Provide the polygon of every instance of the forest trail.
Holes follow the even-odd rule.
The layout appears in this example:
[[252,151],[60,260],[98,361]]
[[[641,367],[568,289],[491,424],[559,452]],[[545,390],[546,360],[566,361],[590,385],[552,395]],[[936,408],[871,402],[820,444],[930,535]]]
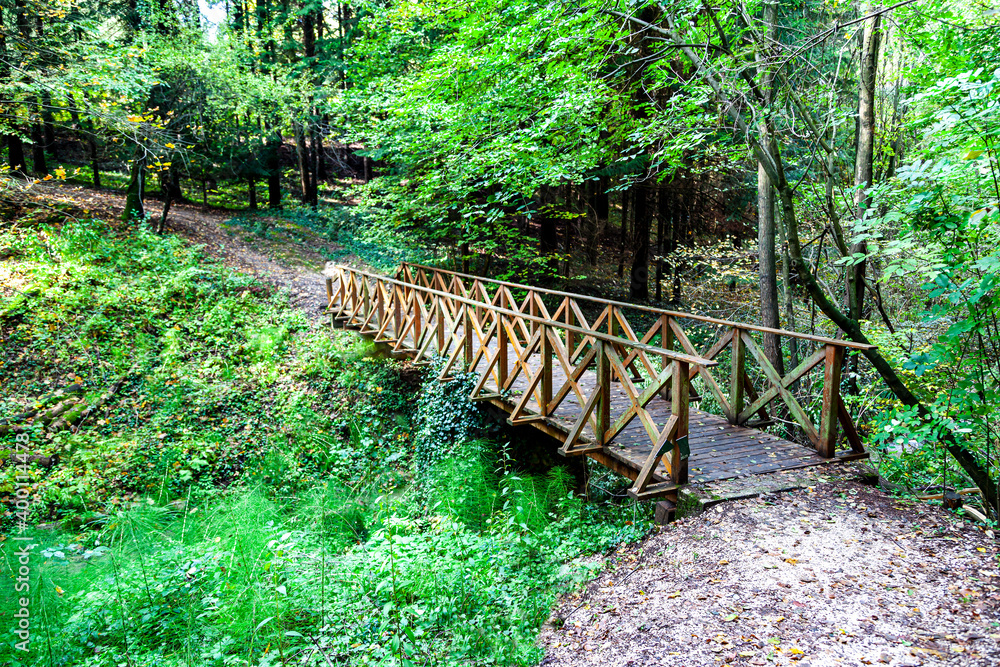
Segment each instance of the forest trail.
[[[321,247],[329,252],[341,251],[340,247],[312,233],[309,245],[276,229],[266,239],[229,222],[244,212],[205,208],[195,203],[174,203],[170,208],[165,233],[173,233],[194,244],[202,245],[206,253],[240,272],[254,275],[262,281],[289,292],[291,302],[313,318],[320,318],[325,310],[326,297],[323,269],[328,259],[316,249]],[[29,195],[42,201],[71,203],[96,216],[117,219],[124,209],[125,197],[120,193],[57,182],[38,183],[28,191]],[[162,211],[162,202],[149,198],[145,203],[148,212],[158,219]],[[344,254],[337,262],[363,266],[356,257]]]
[[605,570],[582,590],[563,596],[542,633],[546,666],[612,665],[622,667],[741,665],[792,665],[816,667],[871,664],[901,667],[925,664],[996,665],[1000,659],[1000,574],[996,559],[996,543],[988,532],[926,503],[896,499],[864,483],[846,467],[833,471],[807,471],[798,478],[804,488],[796,492],[769,494],[712,507],[706,513],[665,526],[641,543],[622,547],[608,557]]

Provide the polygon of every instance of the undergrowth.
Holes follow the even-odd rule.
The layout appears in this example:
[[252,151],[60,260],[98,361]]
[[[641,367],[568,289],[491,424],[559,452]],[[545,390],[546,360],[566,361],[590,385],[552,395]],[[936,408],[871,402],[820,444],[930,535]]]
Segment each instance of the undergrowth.
[[[466,382],[437,383],[433,372],[378,358],[361,339],[308,320],[280,292],[218,264],[171,236],[157,237],[145,228],[22,210],[0,229],[3,281],[0,321],[4,385],[0,414],[29,437],[33,454],[62,457],[51,468],[29,465],[32,503],[25,533],[17,525],[14,466],[0,467],[0,499],[4,504],[0,574],[0,663],[14,667],[144,665],[529,665],[541,658],[534,639],[558,592],[593,575],[595,565],[583,557],[641,537],[650,525],[645,509],[582,500],[571,476],[559,468],[531,474],[515,466],[500,435],[490,430],[468,402]],[[45,395],[70,383],[79,384],[86,403],[116,387],[116,394],[74,429],[53,431],[35,419],[16,419]],[[14,617],[22,595],[30,599],[30,652],[17,651]],[[13,595],[21,567],[16,551],[30,543],[28,588]],[[0,434],[0,450],[13,449],[15,433]]]

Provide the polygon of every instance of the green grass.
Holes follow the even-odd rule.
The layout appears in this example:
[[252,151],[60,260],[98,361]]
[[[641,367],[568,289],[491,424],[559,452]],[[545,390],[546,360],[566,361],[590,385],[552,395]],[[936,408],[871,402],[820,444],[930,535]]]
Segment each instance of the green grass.
[[[17,652],[11,624],[19,599],[11,593],[17,577],[14,467],[0,468],[4,540],[0,540],[1,663],[5,665],[359,665],[534,664],[541,655],[534,639],[558,592],[594,574],[579,558],[643,536],[649,524],[646,508],[584,502],[571,492],[572,480],[560,470],[526,475],[504,456],[505,449],[469,404],[461,380],[443,386],[422,371],[375,358],[367,342],[311,323],[280,294],[215,262],[172,236],[156,237],[141,225],[69,220],[58,212],[8,211],[0,231],[4,291],[0,305],[1,418],[16,415],[59,386],[78,381],[89,402],[123,378],[119,392],[77,431],[48,432],[40,423],[22,422],[34,452],[63,457],[52,469],[30,466],[33,500],[30,534],[31,654]],[[0,450],[14,446],[14,434],[0,435]]]

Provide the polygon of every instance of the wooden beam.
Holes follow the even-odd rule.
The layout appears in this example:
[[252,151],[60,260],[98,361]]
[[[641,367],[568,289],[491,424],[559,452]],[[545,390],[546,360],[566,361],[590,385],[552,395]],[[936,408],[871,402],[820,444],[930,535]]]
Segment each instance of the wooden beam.
[[823,399],[817,449],[817,453],[826,458],[831,458],[835,454],[837,439],[838,410],[840,401],[840,386],[843,356],[843,348],[832,346],[826,346]]

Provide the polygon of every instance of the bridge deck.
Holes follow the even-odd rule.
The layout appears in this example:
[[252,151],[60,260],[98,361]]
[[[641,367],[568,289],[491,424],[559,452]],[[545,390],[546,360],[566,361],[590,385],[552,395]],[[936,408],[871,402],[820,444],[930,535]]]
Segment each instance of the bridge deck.
[[[815,450],[804,445],[786,440],[758,429],[732,425],[723,417],[691,407],[689,411],[689,439],[691,451],[689,462],[689,482],[705,482],[825,464],[854,457],[844,452],[832,459],[823,458]],[[652,444],[639,420],[634,420],[605,448],[608,454],[630,470],[639,471],[650,454]],[[554,429],[565,435],[579,417],[580,405],[576,397],[570,393],[544,423],[528,422],[544,430]],[[489,401],[508,415],[512,412],[516,400],[527,389],[528,381],[522,374],[514,380],[510,400],[496,399]],[[657,396],[648,404],[647,409],[657,426],[662,428],[670,417],[670,402]],[[613,383],[611,405],[616,412],[625,410],[631,403],[618,383]],[[587,370],[579,382],[586,396],[596,384],[596,373]],[[669,475],[662,461],[655,471],[656,481],[669,481]],[[565,381],[565,374],[560,370],[553,369],[553,382],[558,385]],[[590,426],[584,428],[586,437],[594,437]],[[563,439],[557,435],[556,439],[560,445]],[[508,366],[513,374],[513,362]]]

